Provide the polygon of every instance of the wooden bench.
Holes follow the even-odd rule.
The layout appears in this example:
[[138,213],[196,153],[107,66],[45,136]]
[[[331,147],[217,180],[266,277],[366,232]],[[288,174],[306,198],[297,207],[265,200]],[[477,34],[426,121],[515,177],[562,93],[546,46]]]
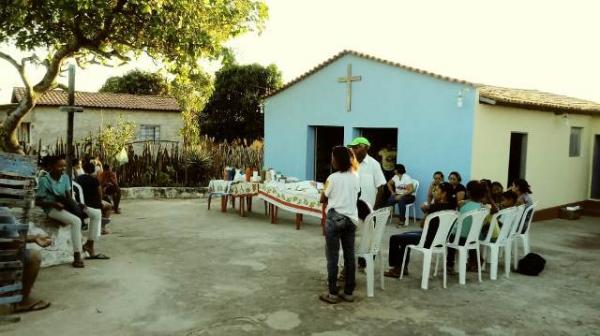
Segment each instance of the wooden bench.
[[[0,153],[0,206],[4,207],[0,209],[0,305],[15,304],[22,300],[22,280],[25,257],[26,240],[29,228],[28,224],[30,211],[33,207],[35,194],[35,176],[37,169],[37,161],[34,157],[22,156],[12,154]],[[9,209],[19,207],[22,211],[19,221]],[[4,317],[0,321],[18,321],[18,318]]]

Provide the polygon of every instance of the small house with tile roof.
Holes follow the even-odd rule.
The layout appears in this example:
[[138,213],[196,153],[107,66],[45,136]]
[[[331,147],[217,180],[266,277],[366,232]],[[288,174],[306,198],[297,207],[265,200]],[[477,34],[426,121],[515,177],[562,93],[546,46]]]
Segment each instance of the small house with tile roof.
[[[181,141],[180,131],[183,126],[179,105],[173,97],[163,96],[84,92],[77,91],[75,95],[75,105],[83,108],[84,112],[75,114],[74,129],[74,139],[77,140],[96,133],[103,127],[110,125],[115,125],[122,115],[125,120],[134,122],[137,128],[136,140],[145,141],[162,141],[177,142]],[[66,139],[67,127],[67,113],[60,111],[58,107],[67,105],[69,95],[63,90],[52,90],[47,92],[40,98],[32,111],[28,113],[18,128],[18,137],[20,142],[24,144],[37,145],[40,139],[43,145],[54,144],[58,138]],[[15,104],[20,102],[24,94],[24,88],[15,88],[12,94],[11,103]]]
[[555,213],[558,206],[600,197],[600,103],[538,91],[495,87],[443,76],[353,51],[343,51],[268,95],[264,103],[265,137],[265,166],[273,168],[288,176],[323,181],[330,172],[330,150],[335,145],[348,144],[355,136],[366,136],[372,142],[371,155],[378,160],[377,151],[388,144],[397,148],[397,162],[405,165],[410,176],[422,182],[417,199],[418,204],[426,200],[427,188],[435,171],[459,171],[465,184],[471,179],[489,179],[500,182],[506,188],[515,178],[524,177],[532,186],[534,199],[539,203],[538,209],[551,209]]

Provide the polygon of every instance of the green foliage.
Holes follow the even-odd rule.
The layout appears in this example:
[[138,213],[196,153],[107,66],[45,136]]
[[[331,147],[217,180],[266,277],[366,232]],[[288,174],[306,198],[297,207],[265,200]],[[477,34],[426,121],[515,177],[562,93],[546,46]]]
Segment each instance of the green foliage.
[[262,0],[102,0],[7,0],[8,4],[0,5],[0,43],[12,41],[19,49],[32,51],[37,48],[45,48],[55,51],[67,48],[71,52],[66,55],[90,60],[86,56],[94,56],[98,62],[106,62],[115,58],[125,61],[129,53],[145,52],[155,59],[171,64],[196,66],[198,58],[207,57],[218,57],[223,49],[222,44],[229,38],[251,30],[262,29],[263,23],[267,16],[267,8]]
[[101,129],[94,142],[104,150],[101,152],[105,153],[105,160],[112,165],[114,163],[115,157],[123,148],[135,138],[136,126],[133,122],[127,120],[121,115],[116,125],[109,125]]
[[99,91],[101,92],[120,93],[147,95],[167,95],[169,87],[166,78],[159,73],[153,73],[136,69],[126,73],[122,76],[109,77]]
[[202,133],[220,140],[230,140],[238,138],[253,139],[263,138],[263,122],[264,118],[261,107],[262,99],[267,93],[277,89],[282,85],[281,73],[275,65],[270,65],[266,67],[257,64],[245,65],[232,64],[223,68],[216,74],[214,92],[200,116],[200,128]]

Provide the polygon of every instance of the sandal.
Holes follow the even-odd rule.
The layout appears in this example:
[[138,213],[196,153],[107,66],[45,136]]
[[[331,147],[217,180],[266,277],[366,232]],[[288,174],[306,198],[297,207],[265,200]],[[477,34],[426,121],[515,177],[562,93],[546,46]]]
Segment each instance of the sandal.
[[84,261],[79,260],[77,261],[73,261],[72,266],[75,268],[84,268],[85,266],[83,262]]
[[84,259],[88,260],[92,259],[101,260],[107,260],[111,258],[105,254],[99,253],[98,254],[92,255],[91,254]]
[[[391,271],[385,271],[384,274],[385,277],[395,278],[399,278],[400,277],[400,273],[398,273],[395,271],[389,270]],[[407,272],[405,272],[405,275],[407,275]]]
[[50,302],[46,302],[42,300],[37,300],[39,301],[35,301],[30,305],[29,305],[22,307],[18,307],[14,309],[14,313],[19,313],[36,311],[43,310],[49,307],[50,307],[51,303]]
[[320,300],[330,304],[336,304],[340,302],[340,300],[339,296],[330,294],[331,293],[324,293],[325,294],[321,294],[319,297]]

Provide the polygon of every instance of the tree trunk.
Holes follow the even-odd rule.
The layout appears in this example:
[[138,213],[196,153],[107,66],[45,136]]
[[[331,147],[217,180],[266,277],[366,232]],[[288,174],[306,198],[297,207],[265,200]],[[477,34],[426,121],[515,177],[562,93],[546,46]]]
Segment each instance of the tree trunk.
[[7,115],[2,125],[0,140],[0,144],[5,152],[24,154],[23,148],[20,145],[17,138],[17,128],[20,123],[27,113],[31,111],[35,105],[36,99],[27,94],[25,94],[20,103],[14,110]]

